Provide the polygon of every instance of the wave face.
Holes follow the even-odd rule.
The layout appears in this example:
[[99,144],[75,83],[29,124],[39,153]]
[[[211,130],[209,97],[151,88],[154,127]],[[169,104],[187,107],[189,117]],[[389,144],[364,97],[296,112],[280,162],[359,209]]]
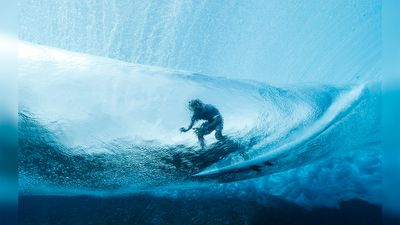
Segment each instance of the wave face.
[[[362,172],[364,181],[358,183],[358,191],[345,192],[340,198],[359,196],[375,202],[380,182],[378,178],[380,165],[380,84],[368,83],[352,86],[334,86],[314,85],[279,88],[251,81],[233,80],[122,62],[105,58],[75,53],[21,42],[19,48],[19,181],[21,194],[121,194],[149,190],[165,191],[171,188],[199,187],[213,183],[223,183],[241,180],[254,184],[262,189],[272,184],[281,189],[267,188],[275,194],[302,200],[299,196],[294,197],[284,191],[294,191],[294,171],[312,171],[313,166],[329,169],[332,173],[324,176],[334,176],[346,170],[334,167],[350,164],[344,160],[331,161],[337,156],[360,155],[363,161],[358,163]],[[192,98],[199,98],[218,107],[225,120],[224,134],[228,137],[224,142],[217,142],[212,135],[207,136],[207,149],[203,150],[199,148],[193,133],[179,133],[179,127],[187,125],[190,119],[186,104]],[[308,179],[319,180],[314,175],[308,174]],[[263,177],[255,181],[250,178]]]

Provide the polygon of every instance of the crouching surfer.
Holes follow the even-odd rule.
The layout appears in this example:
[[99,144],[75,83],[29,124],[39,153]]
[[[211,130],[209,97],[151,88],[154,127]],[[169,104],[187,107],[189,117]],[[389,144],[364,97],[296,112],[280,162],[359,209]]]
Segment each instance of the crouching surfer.
[[[224,136],[222,135],[223,125],[223,119],[218,109],[212,105],[208,104],[204,104],[203,102],[198,99],[195,99],[188,102],[188,108],[192,111],[192,115],[190,124],[187,129],[183,127],[179,129],[182,132],[186,132],[193,129],[197,136],[200,145],[203,149],[205,147],[205,143],[204,136],[209,134],[215,130],[215,138],[218,140],[223,140]],[[197,128],[193,128],[193,125],[200,120],[205,120],[205,122],[201,124],[201,126]]]

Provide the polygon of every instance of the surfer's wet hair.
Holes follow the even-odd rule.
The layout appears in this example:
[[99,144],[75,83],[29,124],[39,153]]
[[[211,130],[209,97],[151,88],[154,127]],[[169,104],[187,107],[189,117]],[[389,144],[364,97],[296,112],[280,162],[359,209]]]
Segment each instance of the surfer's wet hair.
[[204,104],[201,100],[197,99],[193,99],[195,100],[190,100],[188,104],[189,108],[189,109],[193,110],[199,108]]

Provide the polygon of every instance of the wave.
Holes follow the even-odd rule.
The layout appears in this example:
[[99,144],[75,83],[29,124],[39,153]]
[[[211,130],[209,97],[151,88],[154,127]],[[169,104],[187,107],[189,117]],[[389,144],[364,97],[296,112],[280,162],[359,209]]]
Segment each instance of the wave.
[[[183,71],[133,64],[21,42],[19,46],[20,71],[19,76],[19,168],[20,192],[24,194],[91,194],[112,193],[117,194],[172,187],[196,187],[210,183],[244,180],[289,170],[347,151],[380,144],[380,83],[367,83],[360,85],[338,87],[323,85],[310,85],[283,87],[274,87],[263,83],[214,77]],[[190,116],[185,104],[194,97],[217,106],[224,118],[226,141],[218,142],[211,136],[206,138],[207,148],[203,150],[199,148],[194,135],[190,132],[183,134],[179,132],[179,127],[187,125]]]
[[[313,122],[313,124],[307,127],[293,140],[271,149],[266,150],[265,146],[257,146],[257,149],[260,154],[250,159],[244,152],[217,163],[210,168],[195,175],[196,176],[205,176],[226,173],[235,173],[245,170],[255,170],[261,173],[261,168],[266,167],[274,167],[272,168],[266,168],[266,173],[276,172],[276,168],[281,168],[280,164],[285,164],[284,168],[287,169],[291,162],[296,162],[295,166],[308,161],[312,161],[318,158],[328,154],[328,151],[337,151],[337,143],[353,136],[350,132],[355,132],[355,129],[347,130],[349,127],[340,127],[342,123],[346,120],[353,126],[359,124],[363,125],[361,134],[357,134],[357,136],[364,136],[364,140],[370,144],[379,143],[379,139],[376,135],[375,128],[378,124],[379,118],[375,117],[371,119],[371,116],[380,116],[371,114],[363,115],[365,112],[365,107],[376,107],[377,102],[366,102],[372,99],[365,99],[365,87],[361,85],[341,94],[329,107],[322,116]],[[335,126],[342,128],[342,134],[334,136],[328,132],[337,132]],[[329,142],[334,142],[333,150],[328,146]],[[356,109],[358,105],[364,103],[363,108]],[[360,117],[368,120],[359,121]],[[352,110],[361,110],[356,113]],[[351,144],[361,144],[352,142]]]

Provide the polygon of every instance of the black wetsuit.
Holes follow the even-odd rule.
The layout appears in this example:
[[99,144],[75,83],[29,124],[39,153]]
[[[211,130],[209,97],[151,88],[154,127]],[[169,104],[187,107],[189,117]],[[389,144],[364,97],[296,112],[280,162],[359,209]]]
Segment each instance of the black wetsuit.
[[209,104],[205,104],[201,110],[198,110],[193,113],[192,120],[194,122],[198,120],[206,120],[206,122],[205,122],[200,126],[199,131],[197,134],[199,138],[199,139],[203,139],[203,136],[209,134],[213,131],[215,130],[216,131],[215,135],[216,139],[220,140],[224,137],[222,135],[223,123],[223,119],[218,109],[213,106]]

